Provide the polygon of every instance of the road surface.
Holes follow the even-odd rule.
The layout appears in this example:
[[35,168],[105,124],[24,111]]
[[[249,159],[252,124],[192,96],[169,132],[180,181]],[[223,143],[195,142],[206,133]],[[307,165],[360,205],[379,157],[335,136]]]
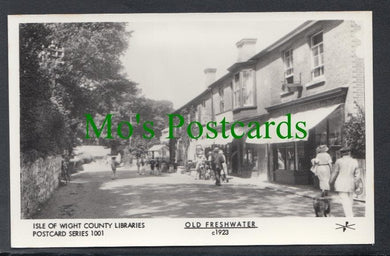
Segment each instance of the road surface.
[[[225,183],[220,187],[215,186],[211,181],[195,180],[192,176],[185,174],[164,174],[160,176],[147,175],[143,176],[137,174],[137,170],[130,168],[118,168],[118,178],[113,180],[109,165],[102,160],[84,165],[84,170],[72,175],[71,182],[58,188],[53,195],[41,208],[33,218],[41,219],[97,218],[121,218],[180,217],[184,218],[199,217],[308,217],[314,217],[312,199],[294,194],[259,187],[254,185],[246,184],[239,178],[233,178],[229,183]],[[332,207],[332,215],[343,217],[343,212],[340,204],[333,202]],[[354,211],[357,216],[364,216],[364,203],[355,202]]]

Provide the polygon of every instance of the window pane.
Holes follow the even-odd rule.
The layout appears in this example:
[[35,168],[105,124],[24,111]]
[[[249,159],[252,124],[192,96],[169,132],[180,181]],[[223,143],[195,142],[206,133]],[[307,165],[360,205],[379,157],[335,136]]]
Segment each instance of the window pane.
[[318,54],[318,47],[314,47],[316,48],[313,48],[313,56],[317,56]]
[[277,151],[277,169],[281,170],[285,170],[285,158],[286,160],[285,154],[285,150],[282,148],[278,148]]
[[289,77],[287,77],[293,74],[293,50],[291,49],[287,51],[285,51],[284,62],[284,66],[285,71],[284,73],[286,81]]
[[323,53],[323,44],[320,44],[319,47],[320,53]]
[[313,62],[314,66],[315,67],[319,66],[319,57],[317,56],[315,56],[313,60],[314,60],[314,64]]
[[234,92],[234,106],[237,107],[241,105],[240,102],[239,91],[235,91],[237,92]]
[[313,40],[313,45],[316,45],[322,42],[323,41],[323,37],[322,33],[318,33],[320,34],[315,35],[312,40]]
[[236,73],[234,78],[235,82],[238,82],[240,77],[240,74],[238,73],[237,74]]
[[322,65],[324,62],[324,55],[322,54],[320,54],[320,64]]
[[317,77],[321,74],[319,74],[319,69],[317,68],[313,70],[313,77]]
[[244,71],[243,74],[244,74],[243,77],[244,81],[243,82],[243,88],[242,92],[243,104],[245,106],[252,106],[253,104],[253,88],[254,84],[253,77],[253,72],[251,71]]
[[315,128],[315,144],[316,146],[320,145],[327,144],[327,133],[326,120],[322,120]]
[[302,142],[297,142],[297,149],[298,153],[297,151],[298,157],[298,165],[297,170],[304,170],[305,163],[303,162],[305,162],[305,158],[304,145]]
[[288,147],[287,146],[286,151],[287,167],[288,170],[295,170],[295,150],[293,145]]
[[342,140],[341,135],[343,124],[342,108],[340,108],[337,110],[329,116],[328,120],[329,126],[329,146],[341,145],[342,144]]

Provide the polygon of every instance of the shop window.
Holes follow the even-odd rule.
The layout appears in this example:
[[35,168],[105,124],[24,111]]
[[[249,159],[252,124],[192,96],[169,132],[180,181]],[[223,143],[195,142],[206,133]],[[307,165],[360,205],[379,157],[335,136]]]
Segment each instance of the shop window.
[[334,112],[330,115],[328,119],[329,133],[329,140],[328,145],[331,147],[341,147],[342,141],[342,133],[343,121],[344,121],[342,108],[340,108]]
[[275,158],[274,165],[274,169],[283,170],[296,170],[295,161],[295,144],[293,143],[289,143],[285,144],[277,144],[274,153],[274,160]]
[[305,163],[306,156],[305,155],[304,146],[304,142],[298,142],[296,143],[297,147],[297,166],[298,166],[297,170],[299,171],[303,171],[306,164]]
[[327,129],[327,121],[326,119],[322,121],[315,127],[315,145],[319,145],[328,144],[327,138],[328,134]]
[[324,75],[324,53],[323,38],[323,34],[324,33],[320,32],[311,37],[311,41],[312,59],[312,78],[314,79]]
[[244,169],[248,170],[249,171],[255,169],[257,169],[257,159],[258,161],[257,154],[257,150],[253,147],[247,147],[244,151],[243,159],[243,163]]
[[315,131],[315,142],[316,146],[326,144],[329,148],[336,147],[340,147],[342,143],[342,137],[343,117],[343,109],[339,108],[330,115],[327,119],[323,120],[320,124],[316,126]]
[[342,129],[344,121],[344,111],[342,107],[340,107],[319,124],[315,128],[315,146],[323,145],[323,144],[327,145],[329,149],[328,153],[331,155],[333,160],[335,160],[338,149],[340,149],[342,144]]

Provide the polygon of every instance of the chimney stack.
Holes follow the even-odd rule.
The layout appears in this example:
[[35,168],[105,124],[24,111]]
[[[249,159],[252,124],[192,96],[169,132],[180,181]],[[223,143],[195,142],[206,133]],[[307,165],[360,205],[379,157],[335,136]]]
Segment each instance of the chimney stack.
[[213,68],[207,68],[204,70],[205,76],[205,86],[206,88],[214,82],[215,82],[216,78],[216,73],[217,69]]
[[256,51],[255,47],[256,45],[257,39],[253,38],[245,38],[236,43],[236,45],[238,49],[238,58],[237,62],[244,62],[255,55],[255,51]]

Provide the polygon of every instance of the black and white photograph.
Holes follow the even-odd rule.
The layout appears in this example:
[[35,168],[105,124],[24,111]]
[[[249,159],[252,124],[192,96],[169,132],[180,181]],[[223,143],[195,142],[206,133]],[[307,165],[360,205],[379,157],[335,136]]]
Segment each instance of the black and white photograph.
[[319,12],[289,13],[110,14],[60,15],[8,15],[11,179],[11,242],[14,247],[136,246],[203,245],[327,244],[373,243],[374,239],[373,135],[369,131],[373,128],[372,75],[372,35],[371,12]]

